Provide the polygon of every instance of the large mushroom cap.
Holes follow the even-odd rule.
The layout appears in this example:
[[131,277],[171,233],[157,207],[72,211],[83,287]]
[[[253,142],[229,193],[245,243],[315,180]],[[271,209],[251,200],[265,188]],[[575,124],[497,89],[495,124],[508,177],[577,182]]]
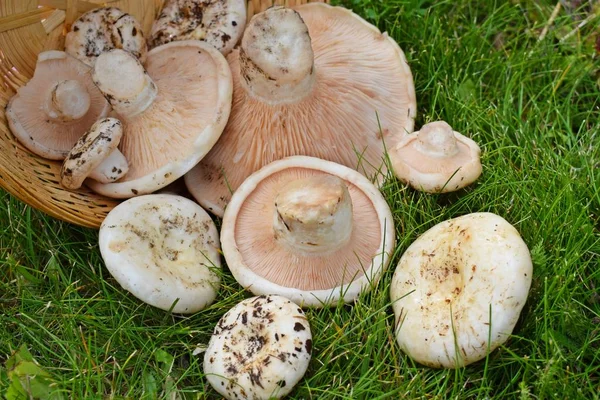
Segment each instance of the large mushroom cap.
[[480,160],[480,148],[473,140],[453,130],[450,125],[443,121],[436,121],[424,125],[421,130],[405,137],[389,152],[391,162],[394,172],[399,179],[407,183],[415,189],[427,192],[450,192],[463,188],[472,183],[481,175],[482,167]]
[[238,188],[226,210],[221,231],[221,241],[224,255],[231,272],[240,284],[255,294],[280,294],[303,306],[316,307],[335,305],[339,299],[350,303],[363,291],[368,291],[376,284],[388,263],[395,244],[394,226],[390,210],[377,188],[358,172],[336,163],[305,156],[295,156],[271,163],[252,175]]
[[178,196],[165,194],[136,197],[123,202],[113,209],[107,216],[101,226],[99,236],[99,247],[107,269],[122,287],[144,302],[161,309],[181,313],[192,313],[203,309],[214,301],[220,282],[220,277],[217,271],[221,265],[219,252],[218,233],[214,224],[210,217],[201,207],[191,200]]
[[206,209],[220,216],[232,193],[249,175],[271,162],[288,156],[299,155],[313,156],[342,164],[372,176],[380,172],[378,179],[385,175],[383,140],[388,148],[413,130],[416,104],[412,75],[403,52],[395,41],[348,10],[319,3],[310,3],[295,8],[301,17],[290,9],[274,8],[254,16],[246,28],[240,49],[235,49],[228,57],[234,79],[234,97],[230,120],[218,143],[201,163],[186,175],[186,183],[191,193]]
[[147,47],[142,28],[138,21],[132,16],[115,7],[104,7],[91,10],[83,14],[74,22],[65,38],[65,51],[88,65],[93,66],[98,56],[102,53],[116,48],[128,51],[143,62],[146,57]]
[[474,213],[439,223],[419,237],[404,253],[395,271],[391,285],[391,299],[396,318],[397,340],[402,350],[417,362],[432,367],[457,368],[481,359],[508,339],[517,321],[527,298],[532,278],[532,263],[528,248],[515,228],[500,216],[490,213]]
[[155,48],[149,52],[145,66],[147,75],[138,61],[119,50],[104,53],[98,58],[94,70],[94,78],[99,88],[104,92],[119,115],[124,125],[124,136],[119,148],[129,163],[129,173],[118,182],[105,184],[90,181],[88,186],[98,193],[111,197],[125,198],[140,194],[150,193],[167,185],[183,175],[201,160],[217,141],[227,121],[231,107],[232,85],[229,67],[223,55],[209,44],[198,41],[177,41]]
[[255,297],[244,300],[228,311],[221,319],[215,328],[204,357],[204,371],[207,379],[214,389],[228,400],[243,399],[265,400],[282,398],[289,393],[302,377],[307,369],[311,357],[312,347],[312,336],[310,326],[303,311],[291,301],[283,297],[270,295]]
[[64,159],[80,137],[100,118],[106,116],[110,109],[110,105],[93,83],[90,74],[90,67],[61,51],[47,51],[39,54],[33,78],[26,85],[20,88],[7,105],[6,113],[9,125],[16,138],[33,153],[49,159],[60,160]]

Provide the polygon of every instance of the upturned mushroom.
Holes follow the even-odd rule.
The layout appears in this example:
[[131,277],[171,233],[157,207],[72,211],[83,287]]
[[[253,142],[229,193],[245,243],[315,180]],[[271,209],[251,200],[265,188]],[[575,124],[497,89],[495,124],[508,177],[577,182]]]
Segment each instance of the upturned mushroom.
[[306,372],[312,354],[312,336],[309,322],[301,309],[290,300],[280,296],[269,295],[250,298],[239,303],[227,312],[218,323],[210,340],[204,358],[204,372],[208,381],[214,389],[228,400],[241,399],[252,399],[257,400],[278,399],[287,395],[300,380]]
[[92,75],[94,82],[109,101],[124,126],[124,136],[119,147],[129,163],[129,173],[118,182],[102,184],[91,180],[88,185],[92,190],[109,197],[124,198],[154,192],[179,178],[200,161],[217,141],[227,121],[231,107],[232,85],[229,67],[223,55],[209,44],[198,41],[177,41],[155,48],[148,53],[145,70],[140,61],[129,53],[118,49],[103,53],[97,58]]
[[500,216],[490,213],[474,213],[445,221],[431,228],[410,245],[402,256],[393,276],[390,291],[392,304],[396,319],[396,336],[401,349],[415,361],[430,367],[458,368],[480,360],[507,340],[512,332],[527,298],[532,278],[532,262],[528,248],[515,228]]
[[132,16],[115,7],[104,7],[91,10],[83,14],[74,22],[65,38],[65,51],[89,66],[93,66],[97,57],[104,52],[114,49],[122,49],[127,51],[144,62],[146,57],[147,47],[142,28],[137,20]]
[[99,119],[107,115],[111,107],[91,80],[89,67],[66,53],[61,51],[47,51],[39,53],[34,74],[30,81],[24,86],[18,89],[17,94],[11,98],[6,108],[6,114],[9,126],[16,138],[30,151],[44,158],[55,160],[63,160],[80,137]]
[[78,189],[87,177],[102,183],[114,182],[123,177],[128,171],[127,161],[117,147],[122,137],[122,124],[117,118],[104,118],[96,122],[87,133],[81,137],[67,156],[61,168],[61,184],[68,189]]
[[410,135],[401,140],[389,153],[390,159],[395,175],[401,180],[418,190],[431,193],[443,193],[455,191],[471,184],[481,175],[480,149],[476,142],[453,130],[450,125],[443,121],[438,121],[424,125],[421,130]]
[[239,48],[228,55],[234,81],[234,97],[231,116],[223,135],[212,150],[185,178],[189,190],[203,207],[220,217],[232,194],[249,175],[271,162],[288,156],[299,155],[313,156],[339,163],[381,180],[387,174],[384,159],[384,141],[388,148],[413,130],[416,104],[412,74],[403,53],[395,41],[347,9],[319,3],[311,3],[291,9],[274,7],[254,16],[248,24]]
[[181,40],[202,40],[214,46],[224,55],[228,54],[238,42],[244,31],[246,20],[246,0],[168,0],[164,6],[160,14],[153,24],[149,40],[150,47],[154,47],[174,41]]
[[142,301],[155,307],[177,313],[189,314],[202,310],[213,302],[220,284],[220,262],[218,232],[209,215],[196,203],[183,197],[165,194],[136,197],[123,202],[110,211],[100,227],[99,238],[100,251],[106,267],[110,273],[123,288]]
[[249,177],[234,194],[224,216],[221,231],[221,242],[224,256],[235,279],[245,288],[255,294],[277,294],[287,297],[303,307],[320,307],[336,305],[340,300],[350,304],[360,293],[371,290],[377,283],[388,264],[395,245],[394,225],[389,207],[375,186],[365,177],[353,169],[332,162],[304,156],[295,156],[271,163]]

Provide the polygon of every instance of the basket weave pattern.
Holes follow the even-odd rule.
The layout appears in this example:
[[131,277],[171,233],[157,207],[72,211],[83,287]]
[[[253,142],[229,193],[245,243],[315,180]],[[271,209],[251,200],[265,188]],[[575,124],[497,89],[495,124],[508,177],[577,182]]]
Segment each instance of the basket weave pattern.
[[[64,37],[73,22],[83,13],[97,7],[106,6],[118,7],[137,18],[148,35],[153,21],[162,8],[163,0],[19,0],[1,0],[0,5],[0,186],[23,202],[56,218],[78,225],[95,228],[99,227],[108,212],[117,205],[118,201],[98,195],[83,187],[76,191],[67,191],[60,186],[60,162],[43,159],[31,153],[17,141],[10,131],[5,114],[5,106],[18,88],[24,85],[33,75],[38,53],[48,50],[64,50]],[[247,0],[248,20],[253,15],[273,5],[286,5],[291,7],[309,2],[311,0]]]

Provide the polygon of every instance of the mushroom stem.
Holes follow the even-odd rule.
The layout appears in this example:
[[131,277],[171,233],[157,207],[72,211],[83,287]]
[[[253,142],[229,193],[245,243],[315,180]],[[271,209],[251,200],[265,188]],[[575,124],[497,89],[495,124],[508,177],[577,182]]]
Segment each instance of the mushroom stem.
[[85,85],[76,80],[65,80],[57,83],[51,91],[47,101],[46,108],[47,115],[52,119],[66,122],[82,118],[88,112],[91,103],[90,96]]
[[450,157],[456,155],[459,151],[458,144],[452,128],[449,124],[443,121],[437,121],[424,125],[419,132],[415,146],[418,150],[433,157]]
[[120,49],[115,49],[108,52],[102,53],[97,59],[92,72],[92,79],[116,112],[123,117],[132,117],[145,111],[153,102],[156,97],[158,90],[157,86],[146,72],[139,60],[130,53]]
[[353,225],[352,214],[352,203],[348,189],[341,179],[334,176],[316,176],[291,182],[283,187],[275,199],[275,214],[273,220],[275,239],[293,251],[308,255],[321,255],[333,252],[341,248],[350,240]]
[[88,177],[101,183],[109,183],[114,182],[125,176],[129,168],[128,163],[124,155],[117,149],[115,149],[92,171]]
[[248,92],[263,102],[272,105],[298,102],[311,92],[315,79],[313,51],[311,45],[311,39],[307,27],[297,11],[281,7],[274,7],[254,16],[245,31],[239,55],[240,59],[240,71],[243,78],[242,84]]

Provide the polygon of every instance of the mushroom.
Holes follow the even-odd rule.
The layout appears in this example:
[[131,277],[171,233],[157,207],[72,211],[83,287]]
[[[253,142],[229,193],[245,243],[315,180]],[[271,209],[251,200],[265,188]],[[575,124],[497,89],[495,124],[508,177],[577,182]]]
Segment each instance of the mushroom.
[[353,169],[332,162],[305,156],[293,156],[267,165],[248,178],[233,195],[224,215],[221,231],[221,243],[225,259],[235,279],[245,288],[256,294],[276,294],[285,296],[303,307],[322,307],[335,305],[339,300],[349,303],[356,299],[360,293],[368,291],[375,286],[388,264],[395,245],[394,225],[389,207],[375,186],[365,177]]
[[384,162],[384,145],[391,147],[407,133],[412,132],[416,106],[412,75],[403,53],[396,42],[347,9],[320,3],[309,3],[292,9],[274,7],[255,15],[247,25],[240,48],[233,50],[228,57],[233,76],[234,96],[231,117],[219,141],[212,150],[185,178],[189,191],[204,208],[221,217],[232,194],[249,175],[271,162],[288,156],[305,155],[333,161],[358,170],[381,181],[387,172]]
[[311,357],[312,347],[312,338],[310,326],[304,313],[296,304],[281,296],[271,295],[249,298],[239,303],[228,311],[219,321],[209,342],[204,358],[204,372],[208,381],[215,390],[227,399],[245,399],[264,400],[283,397],[289,393],[306,372]]
[[515,228],[500,216],[490,213],[472,213],[437,224],[412,243],[402,256],[393,276],[390,292],[392,304],[396,319],[396,336],[401,349],[415,361],[430,367],[458,368],[480,360],[507,340],[514,328],[528,295],[532,277],[532,262],[528,248]]
[[89,131],[80,138],[66,158],[61,169],[61,184],[68,189],[78,189],[87,177],[103,183],[113,182],[123,177],[128,171],[127,161],[123,155],[117,148],[122,136],[122,123],[116,118],[105,118],[99,120],[91,127]]
[[438,121],[424,125],[421,130],[406,137],[389,153],[392,166],[396,176],[417,190],[433,193],[438,192],[442,193],[455,191],[465,187],[472,183],[481,175],[482,169],[480,161],[480,149],[476,142],[453,130],[450,125],[443,121]]
[[74,22],[65,38],[65,51],[88,65],[93,66],[97,57],[104,52],[114,49],[122,49],[129,52],[144,62],[146,57],[147,47],[142,28],[138,21],[132,16],[114,7],[104,7],[91,10],[83,14]]
[[238,42],[244,30],[246,21],[246,1],[242,0],[168,0],[158,18],[154,21],[149,41],[151,47],[155,47],[172,41],[193,39],[205,41],[219,50],[223,55],[227,55]]
[[220,270],[221,266],[217,230],[209,215],[193,201],[180,196],[164,194],[156,194],[136,197],[122,202],[110,211],[100,227],[99,238],[100,251],[107,269],[121,286],[142,301],[160,309],[187,314],[202,310],[214,301],[220,282]]
[[61,51],[45,51],[38,55],[34,76],[26,85],[18,89],[17,93],[9,102],[6,109],[6,114],[9,126],[16,138],[30,151],[44,158],[55,160],[63,160],[77,141],[95,121],[107,115],[111,107],[91,80],[89,67],[76,59]]
[[148,54],[145,70],[140,61],[127,52],[117,49],[100,54],[93,69],[92,77],[97,86],[107,98],[123,123],[124,136],[119,147],[129,163],[129,173],[118,182],[106,183],[91,181],[87,185],[93,190],[108,197],[125,198],[153,192],[167,185],[183,175],[201,160],[217,141],[227,121],[231,106],[232,87],[230,70],[224,56],[209,44],[193,40],[173,42],[153,49]]

